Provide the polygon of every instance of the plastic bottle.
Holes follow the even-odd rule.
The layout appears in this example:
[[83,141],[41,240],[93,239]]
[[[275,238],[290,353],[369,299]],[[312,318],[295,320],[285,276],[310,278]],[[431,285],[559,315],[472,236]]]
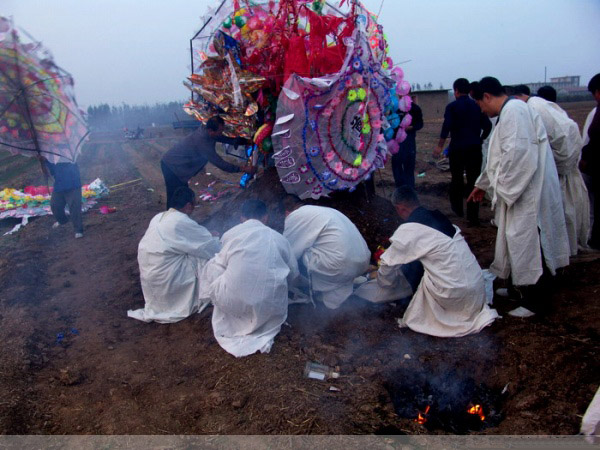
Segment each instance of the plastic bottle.
[[340,374],[332,369],[328,366],[312,362],[307,362],[305,368],[304,373],[305,377],[312,379],[323,380],[330,378],[338,378]]

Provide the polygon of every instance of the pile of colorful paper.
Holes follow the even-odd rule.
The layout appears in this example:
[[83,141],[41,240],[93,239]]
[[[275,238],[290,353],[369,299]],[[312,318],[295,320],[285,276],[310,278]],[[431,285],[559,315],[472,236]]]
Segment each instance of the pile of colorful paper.
[[[27,216],[31,217],[51,214],[50,205],[50,201],[52,189],[45,186],[28,186],[23,189],[19,190],[12,188],[6,188],[0,191],[0,219],[11,218],[21,218]],[[100,179],[97,179],[88,185],[82,186],[82,210],[86,211],[96,203],[96,199],[108,194],[108,189]]]

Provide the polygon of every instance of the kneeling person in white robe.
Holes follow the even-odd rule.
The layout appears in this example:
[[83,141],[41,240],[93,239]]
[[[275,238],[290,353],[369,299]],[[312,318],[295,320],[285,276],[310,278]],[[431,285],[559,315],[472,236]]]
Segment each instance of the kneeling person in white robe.
[[155,216],[151,221],[149,227],[138,246],[138,259],[141,284],[145,302],[145,308],[127,312],[128,316],[146,322],[172,323],[186,318],[199,309],[199,269],[222,248],[218,239],[212,236],[208,230],[193,220],[188,216],[194,211],[195,193],[187,187],[179,187],[172,196],[173,207]]
[[265,225],[269,217],[265,204],[258,200],[247,200],[242,207],[242,223],[228,230],[222,237],[223,249],[204,267],[202,278],[205,282],[200,295],[204,298],[210,298],[214,306],[212,321],[214,335],[220,346],[229,353],[237,357],[247,356],[258,351],[265,353],[270,351],[274,338],[279,332],[287,317],[288,305],[288,283],[298,276],[297,264],[288,242],[281,234]]
[[[403,222],[390,239],[391,245],[381,257],[377,278],[359,287],[354,294],[372,301],[399,299],[406,296],[412,284],[414,293],[403,317],[399,322],[401,327],[407,327],[417,332],[440,337],[458,337],[477,333],[494,321],[499,315],[487,305],[483,272],[460,232],[442,213],[421,208],[415,191],[406,185],[395,190],[391,200]],[[372,287],[376,282],[379,298],[368,297],[374,292]],[[414,264],[422,264],[422,273]]]
[[327,308],[337,309],[353,293],[353,280],[368,269],[371,254],[364,239],[354,224],[342,213],[332,208],[302,204],[298,198],[289,194],[283,201],[286,216],[283,236],[288,239],[295,257],[299,263],[301,274],[304,270],[309,285],[318,300],[322,300]]

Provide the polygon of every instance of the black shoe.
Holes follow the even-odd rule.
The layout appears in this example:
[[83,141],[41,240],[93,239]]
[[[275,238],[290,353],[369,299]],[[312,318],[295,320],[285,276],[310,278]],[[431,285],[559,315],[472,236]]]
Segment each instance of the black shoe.
[[477,227],[481,226],[481,223],[479,219],[477,218],[475,219],[468,219],[468,226],[471,227]]
[[600,250],[600,242],[595,241],[593,240],[589,240],[588,242],[588,246],[595,250]]
[[454,207],[451,207],[452,211],[459,217],[464,217],[464,211],[455,209]]

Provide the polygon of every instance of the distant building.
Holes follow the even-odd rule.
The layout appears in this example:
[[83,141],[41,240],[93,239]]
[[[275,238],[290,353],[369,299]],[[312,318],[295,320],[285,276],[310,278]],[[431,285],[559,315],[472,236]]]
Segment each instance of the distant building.
[[543,86],[551,86],[556,90],[559,97],[582,94],[584,95],[587,91],[586,87],[580,86],[580,76],[563,76],[550,78],[550,82],[542,82],[526,83],[533,93],[537,92],[538,89]]
[[423,120],[442,119],[447,105],[449,102],[449,89],[440,89],[437,90],[412,91],[411,95],[415,95],[417,104],[419,105],[423,112]]

